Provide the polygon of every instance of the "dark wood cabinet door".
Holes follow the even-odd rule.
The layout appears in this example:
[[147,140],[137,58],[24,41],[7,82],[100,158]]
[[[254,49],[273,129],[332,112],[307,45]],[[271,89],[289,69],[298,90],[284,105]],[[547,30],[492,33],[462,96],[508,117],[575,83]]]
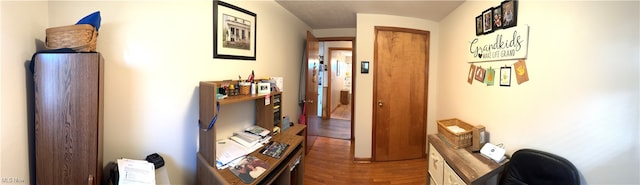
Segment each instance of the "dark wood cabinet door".
[[35,112],[36,180],[37,184],[98,184],[101,165],[97,163],[102,161],[100,137],[101,121],[100,77],[101,73],[101,63],[99,53],[78,53],[76,54],[37,54],[34,69],[35,91]]

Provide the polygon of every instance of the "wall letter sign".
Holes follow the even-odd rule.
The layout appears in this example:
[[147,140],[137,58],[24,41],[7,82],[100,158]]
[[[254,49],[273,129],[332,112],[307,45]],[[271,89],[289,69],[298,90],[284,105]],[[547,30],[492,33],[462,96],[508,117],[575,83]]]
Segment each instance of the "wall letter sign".
[[498,30],[490,34],[482,35],[476,37],[468,43],[470,43],[468,57],[468,62],[479,62],[492,61],[516,59],[523,59],[527,57],[528,45],[528,40],[529,26],[527,25],[518,26],[507,29]]

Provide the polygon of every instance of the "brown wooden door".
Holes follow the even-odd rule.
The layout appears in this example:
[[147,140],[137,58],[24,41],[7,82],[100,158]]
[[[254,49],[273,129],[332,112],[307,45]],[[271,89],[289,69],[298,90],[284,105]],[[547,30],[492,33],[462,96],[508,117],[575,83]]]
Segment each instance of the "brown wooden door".
[[426,135],[427,96],[429,45],[429,32],[425,31],[400,28],[382,27],[376,27],[376,34],[374,60],[374,97],[373,156],[374,161],[388,161],[421,158],[425,157]]
[[40,54],[36,56],[34,72],[35,108],[35,124],[36,184],[99,184],[102,166],[101,143],[101,94],[100,89],[101,85],[101,62],[98,53],[84,53],[82,54]]
[[307,129],[308,129],[306,142],[307,142],[306,148],[307,146],[306,153],[312,148],[314,142],[317,137],[317,133],[314,129],[316,125],[313,124],[319,124],[317,117],[317,109],[318,89],[319,57],[319,41],[311,32],[307,31],[306,59],[305,66],[307,66],[306,79],[306,92],[305,99],[306,111]]

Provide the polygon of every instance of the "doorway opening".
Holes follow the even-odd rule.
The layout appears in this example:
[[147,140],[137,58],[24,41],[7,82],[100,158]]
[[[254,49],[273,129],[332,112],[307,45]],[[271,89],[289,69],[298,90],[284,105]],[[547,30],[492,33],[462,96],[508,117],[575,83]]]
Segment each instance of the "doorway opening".
[[351,140],[353,133],[352,129],[353,101],[353,91],[352,87],[353,83],[353,58],[354,60],[353,50],[354,40],[339,40],[319,38],[320,71],[318,83],[317,112],[317,119],[310,119],[309,121],[315,122],[313,129],[318,136],[347,140]]

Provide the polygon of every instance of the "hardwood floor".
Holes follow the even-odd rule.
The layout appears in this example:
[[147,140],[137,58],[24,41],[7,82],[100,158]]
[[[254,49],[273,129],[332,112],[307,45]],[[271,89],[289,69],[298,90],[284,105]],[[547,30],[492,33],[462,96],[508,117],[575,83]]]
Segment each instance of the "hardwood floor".
[[400,184],[415,185],[426,184],[427,163],[426,159],[421,159],[401,161],[362,163],[354,163],[352,159],[350,141],[323,137],[318,137],[312,149],[306,156],[305,160],[304,185],[327,185],[368,184],[383,185]]
[[334,119],[351,120],[351,108],[350,104],[345,105],[341,104],[340,104],[332,111],[331,116],[331,118]]
[[351,139],[351,124],[350,120],[335,119],[331,119],[325,120],[318,117],[308,119],[309,123],[308,125],[308,129],[311,134],[315,136],[327,137],[347,140]]

